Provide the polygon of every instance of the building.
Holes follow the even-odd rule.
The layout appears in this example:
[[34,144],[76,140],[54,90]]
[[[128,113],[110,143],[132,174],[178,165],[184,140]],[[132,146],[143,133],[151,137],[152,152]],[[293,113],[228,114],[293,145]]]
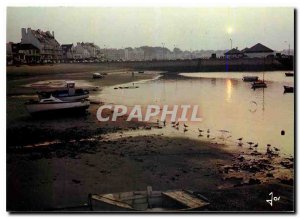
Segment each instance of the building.
[[7,44],[7,64],[19,64],[23,63],[32,64],[41,63],[41,60],[40,49],[39,49],[35,46],[31,44],[27,44],[15,43],[10,42],[8,43]]
[[22,28],[22,33],[21,44],[30,44],[32,45],[39,50],[40,60],[45,63],[50,62],[60,62],[62,59],[62,51],[60,45],[57,41],[54,36],[54,32],[50,33],[50,31],[45,32],[39,29],[37,30],[33,30],[30,28],[26,28],[28,29]]
[[257,45],[252,46],[252,47],[247,49],[246,47],[244,50],[244,54],[246,57],[253,58],[261,58],[270,56],[274,55],[274,51],[271,49],[265,46],[260,43],[255,44]]
[[74,49],[75,51],[73,44],[63,44],[61,45],[62,51],[63,61],[67,62],[75,60],[74,59]]
[[239,52],[238,48],[234,48],[224,53],[224,56],[227,58],[231,59],[240,58],[244,56],[244,55],[240,50]]
[[83,43],[77,42],[77,44],[74,49],[74,53],[73,55],[75,60],[76,60],[80,61],[85,60],[90,58],[90,54],[88,50],[83,46],[85,44]]

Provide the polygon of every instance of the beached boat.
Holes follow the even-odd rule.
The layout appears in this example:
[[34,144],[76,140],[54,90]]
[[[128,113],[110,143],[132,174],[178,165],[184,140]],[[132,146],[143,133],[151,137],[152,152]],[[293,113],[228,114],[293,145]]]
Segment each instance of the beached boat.
[[64,87],[59,87],[51,86],[47,88],[48,87],[44,85],[40,87],[34,87],[39,90],[37,93],[39,97],[39,99],[43,99],[50,98],[50,96],[52,96],[59,99],[63,101],[75,101],[88,98],[89,96],[89,91],[81,88],[77,89],[75,87],[75,82],[73,81],[68,81],[64,82],[66,83]]
[[294,75],[294,73],[285,73],[286,77],[293,77]]
[[31,100],[25,104],[27,109],[29,113],[33,115],[36,114],[46,113],[55,112],[55,113],[60,112],[77,112],[84,111],[89,107],[90,103],[88,100],[84,99],[80,101],[63,101],[59,99],[52,96],[48,98],[42,99],[38,101]]
[[96,79],[100,79],[104,77],[102,74],[98,73],[93,73],[93,78]]
[[294,87],[288,86],[284,86],[284,93],[293,93],[294,91]]
[[267,88],[267,84],[263,81],[259,80],[260,81],[253,82],[252,85],[252,89],[261,88]]
[[88,90],[80,89],[70,90],[70,89],[68,90],[61,90],[47,91],[37,92],[37,95],[38,93],[40,99],[48,98],[52,95],[54,97],[59,99],[63,101],[75,101],[88,98],[89,96],[89,92]]
[[258,81],[258,78],[260,77],[256,76],[244,76],[242,80],[245,82],[253,82]]
[[209,204],[207,199],[201,195],[191,191],[183,190],[161,191],[152,191],[152,187],[147,187],[147,191],[136,191],[116,193],[106,194],[89,194],[89,203],[92,210],[97,211],[132,211],[155,212],[181,211],[198,210],[204,210]]

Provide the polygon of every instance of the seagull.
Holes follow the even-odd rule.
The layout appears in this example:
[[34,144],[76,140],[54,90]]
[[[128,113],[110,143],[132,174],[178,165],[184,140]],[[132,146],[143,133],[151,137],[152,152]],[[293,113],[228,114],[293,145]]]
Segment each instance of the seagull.
[[201,134],[203,131],[203,130],[198,128],[198,130]]
[[187,128],[188,127],[184,122],[184,127]]
[[252,144],[255,144],[252,142],[247,142],[249,145],[250,146],[249,149],[252,149],[252,146],[251,148]]
[[257,142],[253,147],[256,149],[254,150],[257,150],[258,144]]
[[242,138],[238,138],[237,140],[242,141],[243,138],[241,137]]
[[281,150],[279,149],[275,147],[274,146],[274,150],[277,152]]
[[207,131],[208,135],[210,133],[210,129],[208,129]]
[[171,124],[175,125],[176,123],[176,121],[172,121]]
[[239,141],[238,146],[242,146],[244,144],[240,142]]
[[179,122],[178,122],[174,125],[178,126],[179,124]]
[[201,133],[197,136],[202,137],[203,135]]
[[188,131],[185,127],[184,129],[184,132]]

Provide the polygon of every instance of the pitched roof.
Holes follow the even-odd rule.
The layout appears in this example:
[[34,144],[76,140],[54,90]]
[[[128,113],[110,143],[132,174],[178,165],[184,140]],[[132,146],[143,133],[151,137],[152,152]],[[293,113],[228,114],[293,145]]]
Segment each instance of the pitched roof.
[[238,49],[234,48],[230,50],[223,54],[228,55],[242,54]]
[[267,52],[273,52],[273,50],[265,46],[260,43],[257,43],[257,44],[253,46],[246,51],[246,53],[252,53]]
[[242,54],[243,53],[247,52],[249,48],[247,47],[241,50]]
[[73,46],[73,44],[62,44],[61,46],[63,50],[70,50]]

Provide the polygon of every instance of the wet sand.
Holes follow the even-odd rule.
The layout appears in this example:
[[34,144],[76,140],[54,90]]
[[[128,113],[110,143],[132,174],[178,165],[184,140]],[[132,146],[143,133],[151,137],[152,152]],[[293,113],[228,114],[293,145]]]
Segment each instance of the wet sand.
[[[161,133],[153,132],[154,124],[131,122],[123,122],[121,118],[117,123],[101,123],[96,120],[96,111],[101,103],[101,99],[95,99],[85,116],[64,118],[40,119],[30,117],[22,104],[35,93],[24,85],[37,81],[62,79],[85,80],[90,84],[91,98],[94,92],[100,91],[102,86],[108,86],[154,78],[158,73],[137,74],[132,78],[130,69],[103,69],[93,65],[68,65],[62,65],[7,68],[7,77],[7,205],[7,209],[11,211],[38,211],[84,204],[89,193],[105,193],[136,190],[144,190],[150,185],[156,190],[181,189],[190,189],[199,192],[207,197],[211,202],[209,210],[216,211],[233,211],[237,210],[246,211],[275,211],[280,210],[293,211],[293,171],[292,160],[274,156],[268,158],[265,154],[251,155],[251,151],[245,150],[241,157],[241,153],[228,151],[224,145],[177,137],[168,137],[163,135],[163,128]],[[272,190],[282,197],[272,208],[265,202]],[[91,79],[92,72],[108,72],[103,80],[95,80]],[[134,132],[138,129],[146,132],[142,135],[126,136],[125,132]],[[111,139],[108,134],[114,134],[119,136]],[[255,170],[251,166],[256,164],[260,168]],[[151,126],[153,130],[146,130],[146,126]],[[269,168],[275,163],[278,165],[273,169]],[[281,168],[287,171],[283,174]]]

